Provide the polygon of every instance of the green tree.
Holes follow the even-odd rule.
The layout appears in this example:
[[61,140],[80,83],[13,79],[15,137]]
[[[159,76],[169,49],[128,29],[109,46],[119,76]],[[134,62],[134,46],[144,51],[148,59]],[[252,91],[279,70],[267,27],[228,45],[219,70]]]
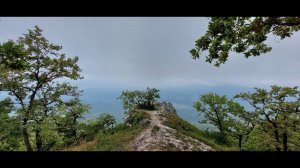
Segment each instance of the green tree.
[[114,117],[114,116],[111,115],[107,113],[102,113],[96,120],[97,129],[98,127],[101,130],[113,130],[113,127],[115,123],[116,125],[116,121]]
[[3,150],[7,151],[11,151],[18,150],[21,136],[20,124],[18,119],[17,118],[13,116],[9,116],[9,114],[13,112],[14,108],[13,107],[13,103],[10,98],[3,99],[5,100],[0,101],[0,150],[3,151]]
[[[2,66],[3,71],[0,74],[1,83],[5,86],[10,96],[14,97],[16,102],[20,104],[17,108],[17,115],[22,121],[22,133],[27,151],[32,151],[33,149],[29,139],[30,134],[29,127],[33,127],[36,135],[36,142],[37,150],[41,150],[41,138],[40,134],[41,130],[40,123],[46,119],[43,119],[49,115],[45,113],[47,108],[55,106],[61,99],[63,95],[69,96],[68,88],[70,84],[58,79],[71,79],[73,80],[82,79],[79,73],[81,70],[77,64],[78,60],[78,57],[70,58],[66,58],[65,54],[59,52],[63,47],[48,42],[46,38],[42,36],[42,31],[39,27],[35,26],[35,30],[31,30],[16,42],[13,42],[12,47],[4,47],[4,50],[1,61],[7,60],[7,65],[10,65],[10,60],[17,61],[13,58],[16,54],[20,54],[21,60],[21,68],[17,68],[13,67],[8,69]],[[45,101],[46,97],[52,97],[47,103]],[[50,91],[56,94],[46,94]],[[5,48],[10,48],[13,50],[6,50]],[[14,51],[14,46],[16,47]]]
[[159,91],[159,90],[155,88],[151,88],[147,87],[145,91],[137,90],[132,91],[126,90],[122,91],[122,94],[117,98],[120,99],[122,101],[123,107],[127,112],[132,110],[136,108],[149,109],[154,109],[154,102],[155,102],[160,98]]
[[250,113],[245,110],[244,107],[239,104],[239,103],[231,101],[228,101],[227,106],[228,104],[228,110],[229,116],[227,121],[226,119],[226,128],[225,126],[226,131],[238,139],[238,144],[240,151],[242,148],[242,143],[244,139],[245,135],[246,137],[246,141],[253,130],[255,126],[255,121],[256,117],[255,114]]
[[117,98],[122,101],[123,108],[127,111],[129,111],[133,110],[137,106],[142,104],[143,102],[143,92],[142,92],[138,90],[133,91],[126,90],[122,91],[122,94]]
[[200,37],[195,43],[195,47],[190,52],[193,59],[199,58],[200,54],[205,51],[208,51],[208,55],[206,57],[206,62],[213,63],[211,62],[215,61],[214,65],[219,66],[227,61],[230,52],[243,53],[246,58],[253,56],[258,56],[262,53],[270,52],[272,48],[265,44],[266,39],[268,34],[272,33],[274,36],[278,36],[282,39],[292,36],[294,32],[298,31],[300,28],[300,17],[212,17],[209,23],[208,28],[204,36]]
[[95,137],[98,133],[102,131],[105,133],[107,132],[105,131],[114,132],[114,125],[116,124],[116,120],[115,117],[107,113],[101,113],[96,119],[90,120],[84,123],[84,125],[82,122],[80,126],[83,128],[82,131],[81,136],[82,134],[82,138],[85,138],[85,140],[89,141],[95,138]]
[[159,91],[159,90],[155,88],[149,88],[148,86],[145,92],[145,104],[146,108],[148,108],[152,109],[154,106],[154,104],[152,104],[160,98]]
[[226,142],[225,132],[226,130],[226,120],[228,117],[228,112],[227,103],[228,101],[226,96],[220,96],[216,94],[212,93],[202,95],[198,101],[194,103],[194,106],[198,112],[204,114],[205,119],[200,122],[205,123],[211,124],[217,127],[221,134],[223,143],[224,142]]
[[13,70],[20,70],[24,68],[25,68],[27,61],[26,63],[25,57],[27,53],[23,46],[11,40],[9,40],[9,41],[2,44],[0,44],[0,69],[2,72],[2,73]]
[[205,119],[200,122],[205,123],[211,124],[217,127],[221,134],[223,143],[227,142],[226,136],[231,135],[238,139],[238,145],[241,150],[242,146],[242,142],[245,136],[248,137],[254,127],[255,122],[254,121],[254,115],[246,111],[243,106],[238,103],[228,99],[226,96],[221,96],[213,93],[209,93],[201,96],[200,98],[194,105],[197,111],[204,114]]
[[0,102],[0,117],[1,121],[0,119],[1,124],[7,120],[9,119],[9,112],[10,114],[13,110],[13,104],[10,98],[7,98],[1,101]]
[[258,118],[256,123],[260,124],[263,128],[267,128],[271,127],[272,133],[274,137],[275,143],[275,151],[288,151],[289,135],[295,134],[296,131],[290,128],[295,126],[294,123],[299,121],[300,105],[300,96],[299,92],[296,87],[280,87],[273,84],[270,91],[266,90],[267,89],[255,88],[255,93],[242,93],[237,95],[236,98],[241,98],[246,101],[255,109],[254,114],[255,112]]
[[58,105],[58,110],[61,112],[60,115],[57,115],[56,120],[57,131],[61,134],[63,135],[63,139],[66,145],[69,145],[75,142],[76,144],[78,141],[79,135],[78,130],[79,124],[79,120],[82,119],[84,114],[89,111],[90,107],[89,105],[85,104],[82,103],[79,98],[80,94],[80,92],[76,92],[77,88],[73,88],[74,96],[73,98],[68,101],[62,103]]
[[275,148],[275,142],[273,136],[270,136],[270,131],[269,131],[265,128],[262,127],[262,125],[258,124],[253,128],[253,131],[247,137],[247,141],[244,141],[243,145],[243,149],[249,151],[273,151]]

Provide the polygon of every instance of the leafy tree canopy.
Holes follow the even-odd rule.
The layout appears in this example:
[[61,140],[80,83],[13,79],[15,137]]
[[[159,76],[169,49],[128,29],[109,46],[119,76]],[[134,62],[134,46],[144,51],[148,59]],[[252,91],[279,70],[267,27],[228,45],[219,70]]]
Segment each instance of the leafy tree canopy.
[[[51,130],[53,130],[54,124],[53,120],[57,114],[57,107],[59,104],[66,103],[62,97],[72,97],[76,96],[78,92],[77,87],[71,86],[69,82],[62,81],[67,79],[75,80],[84,78],[80,74],[81,70],[78,64],[78,57],[69,58],[64,54],[60,52],[62,46],[51,43],[42,35],[43,30],[36,26],[26,34],[25,34],[16,41],[11,41],[11,40],[0,45],[0,83],[4,86],[3,90],[8,91],[8,94],[13,98],[15,105],[17,102],[16,111],[17,118],[22,125],[22,134],[26,148],[29,152],[33,150],[31,139],[35,140],[35,146],[36,150],[43,150],[45,145],[44,135]],[[35,137],[31,136],[35,133]]]
[[159,91],[159,90],[155,88],[151,88],[147,87],[145,91],[137,90],[132,91],[126,90],[122,91],[122,94],[117,98],[120,99],[122,101],[124,109],[129,111],[135,109],[133,108],[152,109],[154,108],[154,104],[152,104],[160,98]]
[[265,43],[268,34],[272,34],[281,38],[282,39],[292,36],[294,32],[298,31],[300,28],[300,17],[212,17],[209,23],[208,28],[204,36],[200,37],[195,43],[195,47],[190,52],[193,59],[197,59],[204,51],[208,51],[208,55],[206,57],[206,62],[213,63],[217,67],[226,62],[228,58],[230,52],[242,53],[247,58],[251,56],[258,56],[263,53],[270,52],[272,48]]
[[279,151],[282,150],[287,151],[291,146],[290,139],[297,135],[297,124],[299,124],[300,104],[300,92],[298,91],[298,87],[281,87],[276,85],[272,85],[270,90],[259,88],[255,88],[256,91],[253,93],[241,93],[235,96],[237,98],[241,98],[249,103],[254,109],[253,113],[255,113],[256,117],[256,122],[264,128],[268,132],[272,131],[275,143],[275,150]]

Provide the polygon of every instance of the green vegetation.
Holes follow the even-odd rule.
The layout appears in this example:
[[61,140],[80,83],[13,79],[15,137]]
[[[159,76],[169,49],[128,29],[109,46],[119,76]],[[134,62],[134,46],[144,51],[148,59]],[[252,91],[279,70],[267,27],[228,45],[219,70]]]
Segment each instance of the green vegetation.
[[243,145],[243,149],[247,151],[274,151],[275,145],[274,147],[275,141],[274,142],[273,137],[270,136],[268,132],[265,132],[261,126],[256,126],[250,134],[249,138],[248,139]]
[[[144,90],[124,90],[118,99],[122,101],[126,116],[124,123],[117,124],[115,117],[104,112],[96,119],[87,121],[82,118],[90,109],[89,105],[82,103],[80,99],[82,92],[65,80],[83,80],[78,62],[78,57],[67,57],[61,52],[62,46],[51,43],[42,35],[43,30],[36,26],[34,30],[30,30],[16,41],[10,40],[0,44],[0,91],[8,92],[8,97],[0,101],[0,150],[7,151],[18,151],[22,150],[33,151],[66,150],[86,150],[115,151],[132,150],[129,144],[150,122],[150,115],[144,110],[154,110],[157,102],[160,97],[158,89],[148,87]],[[176,130],[179,136],[184,135],[197,139],[217,150],[283,151],[293,151],[300,150],[300,92],[297,87],[280,87],[275,85],[269,90],[255,87],[255,92],[241,93],[233,97],[248,102],[252,109],[248,110],[232,99],[212,93],[202,95],[194,105],[197,111],[205,116],[201,123],[210,124],[216,127],[218,131],[212,132],[200,130],[171,112],[165,114],[167,119],[164,124]],[[282,39],[289,37],[300,28],[300,17],[213,17],[210,22],[206,34],[196,41],[196,48],[190,51],[194,59],[199,58],[200,52],[208,50],[207,62],[211,63],[216,60],[215,66],[219,66],[226,62],[230,51],[244,54],[246,58],[271,51],[271,48],[264,43],[268,34],[272,33]],[[160,127],[154,126],[151,131],[154,134],[160,131]],[[170,143],[165,148],[169,150],[174,149],[174,144]]]
[[226,96],[221,96],[211,93],[201,96],[194,106],[200,113],[203,113],[205,118],[201,123],[209,123],[217,127],[221,135],[224,144],[230,145],[223,140],[230,137],[236,140],[240,150],[274,150],[279,151],[300,150],[299,140],[298,142],[299,134],[300,93],[297,89],[297,87],[281,87],[274,85],[269,91],[265,89],[255,88],[256,92],[252,93],[242,93],[235,96],[235,98],[240,98],[248,102],[253,107],[253,111],[248,112],[238,103],[231,100],[228,100]]
[[226,97],[224,96],[222,96],[222,97],[212,93],[205,95],[203,95],[200,99],[200,100],[196,102],[194,106],[197,110],[197,111],[201,111],[206,116],[204,117],[208,119],[201,122],[211,124],[217,127],[219,130],[221,134],[221,138],[224,143],[226,143],[225,130],[225,119],[228,113],[227,107],[226,106],[228,101]]
[[116,124],[116,120],[115,120],[114,116],[111,115],[107,113],[102,113],[96,120],[93,124],[96,129],[100,129],[106,131],[106,130],[109,131],[114,129],[114,125]]
[[[142,121],[145,121],[150,119],[150,118],[149,114],[144,111],[136,110],[138,111],[132,110],[134,111],[131,111],[127,113],[127,117],[124,122],[127,124],[132,125],[136,125],[141,124]],[[146,122],[144,125],[150,124]]]
[[159,91],[159,90],[155,88],[151,88],[147,87],[145,91],[137,90],[132,91],[126,90],[122,91],[122,93],[118,99],[119,99],[122,101],[123,107],[125,110],[130,111],[138,108],[145,109],[153,110],[154,108],[154,102],[155,102],[160,98]]
[[[240,98],[248,102],[254,109],[249,112],[245,111],[238,103],[228,100],[226,96],[221,96],[211,93],[203,96],[196,102],[194,106],[199,112],[204,114],[205,119],[201,122],[214,124],[218,128],[223,140],[227,137],[234,137],[238,139],[238,145],[241,150],[274,150],[278,151],[299,150],[299,128],[300,94],[296,87],[281,87],[274,85],[269,91],[255,87],[256,93],[243,93],[239,94],[234,98]],[[246,58],[253,56],[258,56],[263,53],[270,52],[272,48],[265,44],[267,37],[270,33],[283,39],[291,36],[300,29],[300,17],[212,17],[205,35],[197,40],[194,49],[190,50],[193,59],[197,59],[203,51],[209,51],[205,61],[213,64],[218,67],[226,62],[230,52],[243,53]]]
[[17,118],[15,117],[9,117],[9,113],[13,110],[13,107],[9,98],[8,98],[1,101],[0,102],[0,151],[12,151],[19,148],[20,146],[19,141],[20,143],[22,136],[21,131],[20,127],[21,129],[20,123],[19,123]]
[[[84,105],[79,103],[79,97],[81,93],[76,87],[67,82],[62,82],[62,79],[78,80],[82,78],[78,64],[78,57],[68,58],[62,52],[60,54],[61,46],[50,43],[46,38],[42,36],[42,30],[36,26],[34,30],[30,30],[16,41],[9,41],[0,45],[1,52],[0,56],[0,81],[3,90],[7,91],[13,102],[5,104],[8,106],[13,105],[15,117],[10,118],[16,120],[18,127],[13,129],[17,130],[21,129],[21,133],[24,143],[27,151],[39,151],[48,150],[60,141],[60,139],[66,139],[66,134],[61,136],[57,130],[57,125],[68,125],[70,129],[67,139],[71,136],[76,138],[76,129],[77,119],[82,117],[83,113],[87,112],[88,108]],[[13,150],[18,150],[18,147],[16,145],[9,147]],[[68,97],[71,101],[67,101],[61,97]],[[54,139],[49,137],[63,137]],[[61,106],[68,106],[62,109]],[[8,142],[8,139],[1,141]],[[76,103],[72,102],[76,100]]]
[[220,134],[217,132],[211,132],[200,130],[196,127],[188,122],[180,118],[175,114],[177,113],[167,113],[165,117],[166,117],[166,120],[164,124],[169,127],[174,129],[179,133],[177,134],[182,134],[197,139],[202,142],[210,146],[214,149],[219,151],[228,150],[238,150],[238,148],[237,147],[225,145],[222,141],[219,140]]
[[256,92],[252,93],[242,93],[236,96],[236,98],[240,98],[247,101],[255,110],[252,112],[256,115],[255,122],[263,128],[265,132],[267,132],[274,138],[275,144],[274,142],[275,150],[278,151],[299,150],[300,146],[298,146],[299,143],[295,145],[295,142],[289,140],[294,138],[299,136],[299,128],[300,98],[300,93],[297,89],[299,87],[281,87],[273,85],[269,91],[265,89],[255,88]]
[[83,118],[83,114],[89,110],[89,106],[81,103],[79,99],[79,97],[76,97],[67,102],[63,104],[59,105],[59,113],[60,111],[62,116],[57,116],[55,120],[56,124],[56,129],[59,135],[63,135],[62,139],[65,145],[70,145],[74,143],[78,143],[79,137],[78,131],[80,131],[78,127],[79,127],[79,123],[78,120],[82,118]]
[[99,151],[128,151],[132,150],[130,145],[129,142],[133,140],[143,129],[144,127],[137,125],[129,127],[124,126],[121,124],[119,125],[120,129],[117,128],[115,132],[112,134],[105,134],[101,133],[97,135],[97,140],[96,138],[97,144],[94,150]]
[[281,39],[292,36],[294,32],[298,31],[300,28],[300,17],[212,17],[205,35],[198,39],[195,43],[195,48],[190,51],[193,59],[197,59],[203,51],[208,51],[208,55],[206,57],[206,62],[213,63],[211,62],[215,61],[215,66],[219,66],[227,61],[230,52],[242,53],[247,58],[251,56],[258,56],[262,53],[270,52],[272,48],[264,43],[267,39],[267,35],[271,33],[275,36],[277,36]]
[[[113,132],[110,133],[100,132],[96,137],[97,144],[93,150],[100,151],[125,151],[132,150],[130,144],[130,143],[141,131],[147,127],[147,123],[143,124],[141,124],[142,121],[149,120],[150,118],[149,114],[144,111],[132,111],[128,113],[128,117],[125,121],[125,123],[121,123],[116,126]],[[127,125],[129,124],[130,126]]]
[[228,99],[226,96],[220,96],[216,94],[210,93],[201,96],[200,98],[194,105],[197,111],[204,114],[205,119],[200,122],[202,123],[211,124],[217,127],[221,135],[220,140],[223,144],[228,144],[227,140],[228,134],[238,139],[238,145],[241,150],[243,139],[250,134],[254,127],[254,123],[252,120],[252,114],[244,110],[244,108],[238,103]]
[[92,120],[88,120],[79,124],[78,127],[79,131],[78,136],[81,141],[83,140],[86,141],[90,141],[94,140],[94,139],[98,133],[102,132],[105,133],[114,133],[115,129],[114,125],[116,125],[116,122],[115,117],[107,113],[100,113],[99,117],[96,117],[98,118]]
[[127,126],[122,123],[118,124],[117,124],[114,130],[114,132],[101,132],[97,133],[93,139],[88,141],[85,140],[74,146],[69,147],[61,150],[70,151],[128,151],[132,150],[129,142],[131,142],[144,128],[144,127],[137,125],[129,127]]
[[[61,150],[80,151],[130,151],[132,147],[130,143],[137,135],[148,126],[140,124],[140,122],[146,119],[149,119],[149,115],[145,112],[141,111],[139,112],[129,113],[134,116],[129,115],[130,120],[127,124],[123,123],[119,123],[114,127],[110,127],[111,120],[105,120],[105,119],[113,117],[107,114],[101,114],[99,118],[95,120],[91,120],[84,124],[81,135],[82,135],[81,139],[81,143],[66,148]],[[101,126],[106,125],[106,128]],[[130,123],[130,126],[126,125]]]

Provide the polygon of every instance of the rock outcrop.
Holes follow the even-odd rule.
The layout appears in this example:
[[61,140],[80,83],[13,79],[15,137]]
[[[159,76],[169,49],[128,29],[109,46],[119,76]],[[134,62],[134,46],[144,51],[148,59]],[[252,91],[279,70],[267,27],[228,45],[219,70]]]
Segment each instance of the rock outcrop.
[[188,136],[181,134],[176,130],[163,124],[167,120],[166,115],[169,113],[176,113],[176,109],[172,105],[171,103],[164,102],[156,104],[157,110],[149,111],[143,110],[151,117],[150,121],[149,126],[136,137],[133,142],[132,147],[134,151],[214,151],[211,147],[198,140]]

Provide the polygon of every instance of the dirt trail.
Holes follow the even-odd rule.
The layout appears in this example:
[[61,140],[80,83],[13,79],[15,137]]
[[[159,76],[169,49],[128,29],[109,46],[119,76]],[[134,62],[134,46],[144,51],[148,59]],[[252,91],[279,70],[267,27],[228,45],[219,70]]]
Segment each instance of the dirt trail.
[[153,129],[155,125],[161,125],[161,122],[156,114],[157,114],[157,111],[152,111],[151,113],[147,111],[146,111],[150,116],[151,118],[149,126],[149,128],[148,128],[142,132],[141,133],[134,141],[133,145],[133,149],[136,151],[145,151],[151,146],[152,146],[157,143],[157,139],[153,139],[155,138],[151,135]]
[[133,142],[132,147],[134,151],[167,151],[169,150],[188,151],[196,150],[201,151],[213,151],[213,149],[209,146],[203,143],[196,139],[182,135],[178,135],[178,133],[173,129],[162,124],[165,119],[161,114],[162,112],[158,110],[154,110],[156,111],[144,111],[147,112],[150,116],[151,120],[148,128],[141,132],[141,134],[137,136]]

